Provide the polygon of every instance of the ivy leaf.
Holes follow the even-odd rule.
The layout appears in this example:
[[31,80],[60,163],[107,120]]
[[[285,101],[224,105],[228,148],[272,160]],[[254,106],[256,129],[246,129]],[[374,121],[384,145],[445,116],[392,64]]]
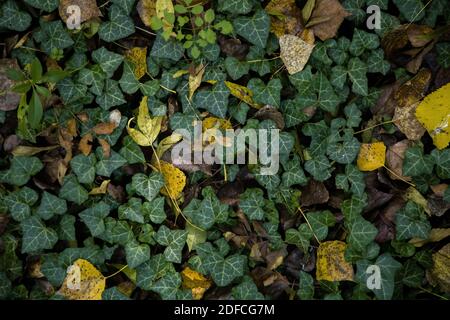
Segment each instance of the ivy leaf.
[[376,34],[370,33],[364,31],[359,29],[355,29],[353,35],[352,41],[349,48],[349,52],[354,56],[358,57],[366,50],[374,50],[378,48],[380,44],[378,36]]
[[123,105],[126,102],[117,82],[116,80],[107,79],[105,83],[104,90],[102,95],[96,97],[96,101],[105,111],[115,106]]
[[114,52],[110,51],[103,47],[102,47],[92,52],[92,58],[94,62],[98,63],[103,71],[107,74],[108,78],[112,76],[113,74],[122,63],[124,59],[123,56]]
[[250,67],[248,63],[239,61],[239,60],[234,57],[227,57],[224,62],[227,72],[233,80],[237,80],[248,73]]
[[304,251],[302,252],[307,252],[309,248],[310,244],[310,240],[313,238],[313,234],[311,228],[306,224],[301,224],[298,229],[299,230],[293,229],[288,229],[285,234],[285,239],[286,243],[295,245],[302,250]]
[[31,206],[37,202],[39,196],[34,190],[28,187],[24,187],[19,190],[11,193],[3,198],[4,204],[8,209],[11,214],[12,218],[17,221],[22,221],[27,218],[31,215]]
[[348,73],[349,77],[353,84],[352,87],[352,91],[357,94],[364,96],[368,96],[368,80],[366,76],[367,70],[367,65],[358,58],[353,58],[349,60],[348,69]]
[[91,155],[87,156],[80,154],[72,158],[70,165],[77,178],[80,183],[89,184],[93,183],[95,178],[95,165],[97,160],[94,154],[89,154]]
[[33,7],[49,12],[53,11],[58,8],[59,2],[58,0],[25,0],[26,3]]
[[67,212],[67,204],[65,200],[61,199],[54,195],[44,190],[41,201],[36,213],[44,220],[48,220],[52,218],[55,214],[62,215]]
[[15,156],[11,161],[11,166],[9,170],[5,170],[0,172],[0,182],[18,186],[21,186],[26,184],[32,176],[36,174],[43,169],[43,165],[39,158],[35,157],[19,156]]
[[359,171],[357,167],[351,164],[347,164],[345,170],[345,174],[336,174],[336,187],[343,190],[347,192],[351,191],[354,195],[359,197],[363,195],[365,187],[364,174],[360,171]]
[[310,274],[303,271],[300,271],[299,280],[299,287],[297,292],[297,296],[302,300],[312,300],[314,296],[314,280],[312,276]]
[[61,240],[72,241],[76,241],[76,234],[75,225],[76,219],[74,216],[70,215],[63,215],[61,219],[59,225],[58,233],[60,241]]
[[232,295],[234,299],[239,300],[262,300],[264,299],[264,295],[259,292],[257,287],[253,281],[250,277],[245,277],[245,280],[238,285],[232,289]]
[[47,228],[43,222],[36,216],[32,216],[22,222],[21,225],[23,236],[21,253],[30,253],[39,251],[45,249],[52,249],[58,240],[57,234],[52,228]]
[[230,93],[228,88],[222,80],[209,89],[200,91],[195,94],[195,105],[199,108],[207,110],[217,117],[222,118],[226,117],[228,102],[228,97]]
[[284,167],[285,171],[282,175],[282,181],[281,183],[283,187],[289,188],[293,185],[298,185],[305,186],[308,180],[304,173],[303,169],[301,167],[300,160],[298,156],[295,156],[293,159],[288,162],[287,163]]
[[394,4],[396,5],[400,12],[403,17],[410,22],[416,21],[420,21],[425,15],[425,8],[421,0],[393,0]]
[[174,300],[178,298],[177,295],[179,291],[179,288],[182,282],[182,279],[179,273],[175,272],[164,276],[151,286],[151,290],[156,292],[160,295],[163,300]]
[[341,208],[347,223],[351,225],[360,215],[367,204],[367,196],[364,192],[363,195],[360,197],[354,195],[349,199],[345,200],[342,204]]
[[4,27],[8,29],[21,32],[26,30],[30,26],[32,18],[28,13],[20,10],[15,1],[11,0],[8,0],[2,4],[0,18],[0,27]]
[[94,237],[102,234],[105,230],[105,225],[104,220],[109,214],[111,208],[104,202],[100,202],[95,204],[91,207],[79,213],[80,218],[86,225],[89,229],[91,233]]
[[49,55],[51,55],[53,50],[57,49],[61,50],[72,46],[74,42],[60,20],[56,20],[58,21],[46,22],[41,23],[42,32],[44,36],[41,42],[41,46],[44,51]]
[[245,39],[251,43],[261,48],[265,48],[269,34],[270,28],[270,18],[264,10],[261,9],[256,11],[252,17],[240,16],[233,20],[233,25],[236,32]]
[[128,203],[119,206],[118,210],[119,218],[122,219],[128,219],[128,220],[142,224],[144,223],[144,219],[142,207],[142,200],[137,198],[132,197],[128,201]]
[[327,112],[334,113],[336,110],[339,103],[339,99],[334,90],[331,84],[325,75],[321,71],[315,76],[314,83],[314,87],[318,95],[318,104],[320,108]]
[[75,175],[71,175],[64,176],[63,184],[59,192],[59,197],[75,203],[80,205],[84,202],[89,198],[88,191],[80,185]]
[[378,229],[373,225],[367,221],[363,218],[359,216],[350,223],[349,230],[348,243],[354,248],[359,251],[364,250],[367,246],[369,244],[373,241],[378,233]]
[[246,263],[247,259],[245,256],[236,254],[231,256],[230,256],[216,264],[214,266],[211,270],[211,275],[213,280],[219,287],[223,287],[228,285],[235,279],[243,275],[244,273],[244,267]]
[[277,107],[281,106],[280,105],[280,95],[282,87],[280,79],[271,79],[266,86],[261,79],[257,78],[252,78],[248,83],[247,87],[253,92],[253,99],[255,103],[261,104],[265,104]]
[[326,211],[311,212],[307,213],[307,217],[313,232],[319,241],[326,239],[328,232],[328,228],[334,226],[336,222],[336,218],[330,211],[326,210]]
[[150,247],[146,244],[139,244],[135,242],[131,242],[125,246],[125,250],[127,263],[129,268],[134,269],[143,263],[149,260],[150,258]]
[[248,188],[240,197],[239,207],[241,208],[243,212],[247,215],[250,220],[263,220],[265,215],[264,208],[263,210],[264,201],[263,190],[256,188]]
[[396,240],[406,240],[412,238],[428,239],[429,234],[431,230],[431,226],[424,212],[423,208],[419,205],[412,201],[408,201],[404,207],[396,213]]
[[116,4],[120,7],[129,15],[131,12],[134,6],[134,4],[136,0],[112,0],[113,5],[114,4]]
[[324,181],[331,177],[331,173],[333,169],[327,157],[322,155],[320,155],[310,160],[306,161],[305,166],[305,170],[313,176],[315,180],[320,181]]
[[316,104],[317,100],[317,96],[311,92],[310,94],[302,95],[298,94],[294,100],[285,100],[281,102],[280,110],[282,111],[285,122],[286,127],[290,128],[304,122],[308,121],[313,116],[307,113],[308,108],[312,108]]
[[120,80],[119,79],[120,86],[124,92],[128,94],[132,94],[136,92],[140,87],[140,83],[137,79],[134,73],[134,65],[129,61],[125,61],[122,76]]
[[73,103],[85,97],[88,89],[86,85],[79,83],[74,83],[72,79],[68,78],[65,78],[57,83],[57,87],[62,99],[66,105],[67,104]]
[[326,153],[329,133],[329,129],[324,120],[314,123],[308,123],[303,126],[302,131],[304,135],[311,137],[311,142],[308,150],[312,157],[323,155]]
[[134,21],[126,14],[122,8],[117,5],[113,4],[109,9],[108,15],[110,20],[101,24],[99,28],[98,33],[101,39],[107,42],[111,42],[127,37],[135,32]]
[[359,152],[360,148],[360,144],[357,138],[351,136],[350,139],[347,139],[342,142],[329,143],[327,149],[327,153],[330,159],[342,164],[349,164],[353,162],[356,158]]
[[164,210],[164,198],[162,197],[158,197],[149,202],[144,202],[142,206],[142,214],[152,222],[156,224],[161,224],[166,218],[166,214]]
[[434,165],[433,157],[430,155],[424,155],[423,151],[420,147],[416,146],[417,147],[411,147],[406,150],[403,165],[403,172],[402,170],[404,176],[415,176],[428,175],[432,173]]
[[115,300],[113,301],[122,300],[130,300],[130,298],[122,293],[117,287],[113,287],[106,289],[102,294],[102,300]]
[[143,163],[145,162],[145,158],[143,153],[139,146],[136,144],[130,136],[125,136],[122,142],[123,147],[120,149],[119,154],[126,160],[128,164]]
[[254,1],[250,0],[229,0],[231,1],[218,2],[218,6],[217,8],[219,12],[225,12],[230,13],[236,15],[243,15],[247,14],[252,10],[254,3]]
[[187,231],[183,230],[171,230],[165,226],[163,224],[159,229],[155,236],[155,240],[160,244],[166,247],[164,251],[164,256],[168,262],[181,263],[181,258],[182,250],[185,244],[187,237]]
[[175,62],[180,60],[183,56],[184,52],[184,49],[181,43],[175,40],[171,39],[167,41],[163,39],[163,37],[158,33],[152,47],[150,54],[150,56],[163,59],[169,59]]
[[383,49],[380,48],[378,49],[370,52],[370,54],[367,58],[367,71],[370,73],[376,73],[378,72],[384,75],[386,75],[389,71],[391,67],[390,63],[388,61],[384,60],[384,53]]
[[156,196],[164,185],[164,180],[162,174],[157,172],[154,172],[148,176],[144,174],[140,173],[136,174],[132,177],[132,187],[136,190],[137,194],[143,197],[148,201],[152,201]]
[[113,171],[121,167],[126,164],[126,160],[118,153],[112,150],[111,149],[110,155],[107,159],[104,155],[103,150],[100,146],[96,151],[97,158],[99,159],[95,166],[96,171],[97,175],[105,176],[110,177]]
[[433,157],[434,161],[436,164],[436,172],[438,176],[442,179],[449,179],[450,177],[450,149],[448,149],[440,150],[436,149],[431,152],[431,156]]

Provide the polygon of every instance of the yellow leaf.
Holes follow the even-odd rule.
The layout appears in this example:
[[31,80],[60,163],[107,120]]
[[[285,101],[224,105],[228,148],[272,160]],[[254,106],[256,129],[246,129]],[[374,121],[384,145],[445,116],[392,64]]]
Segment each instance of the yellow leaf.
[[21,146],[18,146],[13,149],[11,153],[15,156],[31,156],[44,151],[49,151],[55,149],[59,147],[57,144],[56,146],[42,147]]
[[161,160],[158,169],[163,175],[165,181],[165,185],[160,191],[163,195],[168,196],[175,200],[181,198],[183,190],[186,184],[186,178],[185,174],[181,170],[177,168],[172,164]]
[[134,64],[134,74],[137,80],[141,79],[146,73],[147,71],[147,47],[133,47],[125,52],[125,58]]
[[227,86],[230,91],[231,94],[237,98],[243,101],[249,105],[257,109],[261,108],[261,106],[257,104],[253,101],[253,93],[251,90],[244,86],[242,86],[238,84],[227,81],[225,81],[225,85]]
[[163,19],[165,18],[165,12],[170,13],[174,13],[174,8],[173,4],[171,0],[157,0],[156,3],[156,14],[158,18]]
[[94,195],[105,194],[107,191],[108,184],[110,183],[110,180],[104,180],[99,187],[94,187],[89,193],[89,195]]
[[179,70],[175,72],[172,76],[172,78],[174,78],[175,79],[180,77],[184,75],[189,73],[189,71],[187,70]]
[[185,229],[188,233],[186,242],[188,246],[189,251],[193,250],[197,244],[200,244],[205,242],[207,238],[207,231],[203,230],[202,230],[188,222],[186,222],[186,226]]
[[182,280],[182,287],[186,289],[192,289],[192,295],[195,300],[200,300],[203,296],[204,292],[211,287],[212,282],[200,273],[193,270],[187,267],[181,272]]
[[292,35],[284,35],[279,38],[280,50],[280,55],[283,62],[286,67],[289,74],[294,74],[299,72],[303,70],[315,46],[308,43],[299,37]]
[[214,129],[212,128],[224,130],[228,129],[232,129],[232,126],[230,121],[228,120],[215,117],[208,117],[203,120],[202,121],[202,130],[204,131],[208,129]]
[[[156,154],[158,158],[161,158],[165,152],[169,149],[175,144],[180,141],[183,137],[181,134],[176,133],[172,133],[171,135],[161,140],[158,145],[156,150]],[[156,163],[157,162],[153,161],[157,159],[152,159],[152,164]]]
[[150,117],[148,109],[148,97],[144,96],[141,101],[139,109],[137,120],[138,129],[132,128],[130,127],[130,123],[135,118],[132,118],[128,121],[127,128],[128,133],[136,143],[142,146],[151,146],[157,137],[160,131],[163,117],[159,116],[155,117]]
[[364,171],[372,171],[384,166],[385,162],[386,151],[386,147],[383,142],[375,142],[377,143],[365,144],[361,144],[360,151],[358,156],[357,163],[359,170]]
[[140,0],[137,5],[136,7],[139,15],[141,19],[145,26],[150,27],[151,27],[151,18],[156,15],[156,0]]
[[89,261],[82,259],[77,259],[68,269],[66,277],[61,287],[58,292],[69,300],[102,300],[102,294],[105,289],[105,278]]
[[433,262],[433,266],[431,270],[427,271],[427,277],[432,285],[439,285],[440,289],[445,292],[450,293],[450,244],[446,244],[442,249],[432,255]]
[[428,239],[413,238],[408,242],[412,244],[416,247],[421,247],[426,244],[432,242],[438,242],[450,236],[450,228],[434,228],[436,229],[432,229],[428,238]]
[[428,215],[431,216],[431,211],[428,205],[428,203],[424,196],[416,189],[413,187],[409,187],[406,191],[403,197],[406,200],[410,200],[421,206]]
[[346,243],[341,241],[328,241],[320,244],[317,252],[316,275],[317,280],[336,281],[346,281],[344,280],[352,281],[354,277],[352,265],[346,261],[344,255],[346,247]]
[[416,110],[416,116],[419,121],[425,127],[432,138],[435,145],[438,149],[443,149],[447,147],[450,141],[450,83],[449,83],[427,96],[419,105]]
[[203,75],[205,71],[205,69],[204,65],[200,63],[195,69],[193,73],[189,75],[189,100],[191,100],[193,95],[195,92],[199,87],[202,81]]

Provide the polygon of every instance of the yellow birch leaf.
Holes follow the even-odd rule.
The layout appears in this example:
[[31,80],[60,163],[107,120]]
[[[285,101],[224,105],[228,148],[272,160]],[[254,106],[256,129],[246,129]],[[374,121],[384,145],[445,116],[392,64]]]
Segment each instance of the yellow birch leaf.
[[450,236],[450,228],[436,228],[432,229],[428,238],[428,239],[413,238],[408,242],[414,245],[416,247],[421,247],[426,244],[432,242],[438,242]]
[[198,89],[201,84],[203,76],[205,69],[204,65],[200,63],[195,69],[193,73],[189,75],[189,100],[191,100],[193,95],[197,89]]
[[420,123],[425,127],[432,138],[435,145],[438,149],[443,149],[447,147],[450,142],[450,83],[449,83],[427,96],[419,105],[416,110],[416,116]]
[[102,294],[105,289],[105,277],[89,261],[82,259],[77,259],[68,269],[67,274],[61,287],[58,292],[69,300],[102,300]]
[[299,37],[292,35],[284,35],[279,38],[280,50],[280,55],[283,62],[286,67],[289,74],[294,74],[299,72],[303,70],[315,46],[308,43]]
[[170,196],[171,199],[177,200],[182,197],[182,192],[186,184],[186,178],[185,174],[181,170],[177,168],[172,164],[161,160],[159,163],[158,168],[162,174],[164,178],[165,182],[165,186],[161,188],[160,192],[166,196]]
[[450,244],[447,244],[441,249],[437,252],[433,254],[432,258],[433,260],[433,266],[431,270],[427,271],[427,277],[432,285],[439,285],[440,289],[445,292],[450,293]]
[[251,90],[244,86],[242,86],[238,84],[227,81],[225,81],[225,85],[227,86],[230,91],[231,94],[237,98],[243,101],[249,105],[257,109],[261,109],[261,106],[257,104],[253,101],[253,93]]
[[181,273],[182,279],[182,287],[186,289],[192,289],[192,295],[194,300],[200,300],[203,296],[204,292],[211,287],[212,282],[200,273],[193,270],[186,266]]
[[89,193],[89,195],[94,195],[105,194],[107,191],[108,184],[110,183],[110,180],[104,180],[99,187],[96,187],[92,189]]
[[354,273],[352,265],[346,261],[344,255],[346,247],[346,243],[341,241],[328,241],[320,244],[317,252],[316,275],[317,280],[336,281],[346,281],[344,280],[352,281],[354,277]]
[[359,170],[364,171],[372,171],[384,166],[385,162],[386,152],[386,147],[383,142],[378,142],[374,143],[366,144],[361,144],[360,151],[358,156],[357,163]]
[[147,71],[147,47],[133,47],[125,52],[125,58],[134,64],[134,74],[137,80],[141,79],[146,73]]

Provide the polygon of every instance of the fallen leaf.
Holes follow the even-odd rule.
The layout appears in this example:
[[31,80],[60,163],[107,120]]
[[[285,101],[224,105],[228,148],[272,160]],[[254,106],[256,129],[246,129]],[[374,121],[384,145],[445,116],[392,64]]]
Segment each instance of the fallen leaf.
[[78,135],[77,130],[77,123],[75,118],[72,118],[67,121],[67,130],[69,134],[73,137],[76,137]]
[[[174,132],[169,136],[161,140],[158,144],[156,151],[156,155],[158,158],[162,158],[165,152],[170,149],[173,145],[179,142],[183,137],[182,135]],[[155,164],[156,162],[156,158],[152,158],[152,163]]]
[[161,188],[161,193],[166,196],[168,196],[172,199],[177,200],[181,198],[183,190],[186,184],[186,175],[179,169],[172,164],[161,160],[157,168],[162,174],[164,178],[165,182],[165,186]]
[[59,14],[62,20],[66,23],[72,12],[68,12],[68,7],[74,5],[79,6],[81,15],[80,20],[81,23],[91,19],[97,17],[101,16],[101,13],[98,7],[97,8],[96,0],[61,0],[59,4]]
[[109,117],[109,122],[115,124],[115,125],[117,128],[120,124],[122,118],[121,113],[118,109],[114,109],[116,110],[111,111]]
[[434,228],[436,229],[432,229],[427,239],[413,238],[408,242],[412,244],[416,247],[421,247],[426,244],[432,242],[438,242],[450,236],[450,228]]
[[346,11],[338,0],[317,0],[315,7],[312,13],[311,17],[306,26],[308,28],[310,28],[315,32],[313,33],[323,41],[330,39],[335,37],[340,26],[346,17],[351,15]]
[[295,35],[302,31],[303,28],[301,18],[302,12],[297,6],[295,0],[272,0],[266,5],[265,10],[271,17],[271,30],[278,38],[286,34],[290,34]]
[[99,123],[92,128],[92,130],[95,134],[100,135],[105,134],[103,135],[108,135],[112,133],[116,127],[117,127],[115,123],[109,122],[105,123]]
[[193,299],[198,300],[202,298],[204,293],[210,288],[212,284],[211,280],[208,279],[199,272],[195,271],[188,267],[185,267],[181,273],[182,279],[182,287],[186,289],[191,289],[192,293]]
[[450,83],[449,83],[427,96],[419,105],[416,110],[416,117],[426,129],[432,138],[435,145],[438,149],[443,149],[447,147],[450,141]]
[[315,46],[308,43],[299,37],[292,35],[284,35],[279,38],[280,54],[281,58],[289,73],[290,74],[294,74],[303,70],[305,65],[308,61],[311,54]]
[[105,278],[89,261],[82,259],[77,259],[68,269],[67,274],[61,287],[58,292],[66,298],[70,300],[102,300],[102,294],[105,289]]
[[225,81],[225,85],[227,86],[230,91],[231,94],[249,105],[257,109],[261,108],[261,106],[257,104],[253,101],[253,93],[251,90],[244,86],[234,83],[227,81]]
[[388,171],[390,178],[394,180],[398,180],[411,181],[412,179],[411,177],[403,176],[403,163],[406,150],[411,146],[411,142],[407,139],[400,141],[393,145],[389,146],[386,155],[386,164],[389,169],[395,173],[395,175]]
[[94,187],[89,193],[89,195],[94,195],[105,194],[107,192],[109,183],[110,183],[110,180],[104,180],[99,187]]
[[137,80],[141,79],[146,73],[147,71],[147,47],[133,47],[125,52],[125,58],[129,61],[134,65],[134,74]]
[[431,210],[429,209],[427,200],[424,197],[417,189],[411,186],[406,191],[402,197],[406,200],[410,200],[421,206],[428,215],[431,215]]
[[323,204],[329,201],[329,193],[327,189],[323,183],[309,178],[308,184],[303,188],[301,193],[300,202],[302,206],[306,207],[319,204]]
[[444,184],[431,185],[430,187],[434,194],[439,197],[443,197],[446,190],[447,190],[448,186],[449,185],[442,183]]
[[139,0],[139,1],[136,8],[139,15],[139,16],[146,27],[151,27],[151,18],[156,15],[156,0]]
[[13,69],[19,71],[20,69],[16,59],[0,59],[0,111],[8,111],[17,109],[20,99],[21,95],[11,90],[15,83],[15,81],[9,79],[6,73],[8,69]]
[[317,251],[316,272],[316,276],[317,280],[336,281],[352,281],[354,277],[354,272],[351,264],[346,261],[344,255],[347,246],[345,242],[339,241],[327,241],[320,244]]
[[270,105],[266,105],[260,109],[255,113],[254,117],[257,119],[261,120],[265,120],[269,119],[273,121],[274,121],[277,126],[278,129],[283,130],[285,126],[285,123],[283,115],[278,109]]
[[208,129],[213,129],[213,128],[222,130],[231,129],[232,129],[232,125],[230,121],[225,119],[210,116],[202,120],[202,130],[204,131]]
[[203,230],[201,230],[197,227],[193,226],[192,224],[187,222],[185,228],[185,229],[188,233],[186,241],[186,243],[188,246],[189,252],[195,249],[196,245],[199,244],[206,242],[207,238],[207,231]]
[[219,35],[218,38],[220,47],[222,52],[224,52],[227,56],[231,56],[234,57],[239,60],[245,60],[249,50],[249,45],[245,43],[242,43],[242,41],[238,39],[232,38],[227,38],[222,35]]
[[127,125],[127,129],[128,133],[136,143],[142,146],[151,146],[154,141],[157,137],[161,129],[161,125],[163,117],[162,116],[150,117],[148,107],[148,97],[144,96],[141,101],[139,107],[139,112],[137,118],[137,125],[138,129],[132,128],[131,129],[130,124],[134,119],[134,117],[129,120]]
[[192,73],[190,73],[189,78],[189,100],[192,100],[192,98],[196,90],[200,87],[205,70],[205,66],[201,63],[196,67],[195,67]]
[[385,162],[386,152],[386,147],[383,142],[374,142],[376,143],[361,144],[360,150],[357,161],[357,165],[360,171],[372,171],[384,166]]
[[445,292],[450,292],[450,244],[447,244],[437,252],[433,254],[432,258],[433,260],[433,266],[431,270],[427,270],[427,277],[432,285],[439,285],[440,289]]
[[59,147],[57,144],[56,146],[40,147],[22,146],[18,146],[13,149],[11,153],[15,156],[31,156],[44,151],[48,151],[53,150]]
[[111,147],[107,140],[100,138],[98,138],[98,142],[99,142],[102,148],[103,154],[105,158],[109,158],[111,153]]
[[92,147],[93,138],[91,133],[88,133],[82,137],[79,143],[79,145],[78,147],[81,152],[86,156],[87,156],[91,153]]

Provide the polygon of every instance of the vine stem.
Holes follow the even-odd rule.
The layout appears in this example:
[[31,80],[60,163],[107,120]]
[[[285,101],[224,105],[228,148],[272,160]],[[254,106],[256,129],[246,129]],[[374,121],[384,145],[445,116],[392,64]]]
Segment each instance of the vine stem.
[[156,33],[154,33],[138,26],[135,26],[135,28],[139,30],[148,34],[156,36]]
[[127,265],[123,266],[123,267],[112,274],[105,277],[105,279],[111,278],[112,277],[118,274],[128,267],[128,265]]
[[282,56],[277,56],[273,58],[263,59],[254,60],[246,61],[248,63],[254,63],[261,62],[270,61],[278,59],[282,58],[280,57]]
[[354,135],[362,133],[373,129],[380,126],[392,123],[396,123],[395,122],[394,120],[388,120],[390,121],[386,121],[372,126],[356,132],[355,131]]
[[406,183],[415,188],[416,186],[416,185],[407,181],[392,170],[386,166],[384,165],[382,166],[390,173],[402,181]]
[[321,242],[318,238],[313,229],[309,221],[301,208],[302,207],[298,207],[298,211],[301,213],[305,220],[308,226],[312,232],[316,240],[319,244],[320,246]]
[[427,289],[422,287],[421,285],[419,288],[420,290],[421,288],[421,290],[437,297],[443,300],[447,300],[448,301],[449,299],[443,296],[433,292]]

